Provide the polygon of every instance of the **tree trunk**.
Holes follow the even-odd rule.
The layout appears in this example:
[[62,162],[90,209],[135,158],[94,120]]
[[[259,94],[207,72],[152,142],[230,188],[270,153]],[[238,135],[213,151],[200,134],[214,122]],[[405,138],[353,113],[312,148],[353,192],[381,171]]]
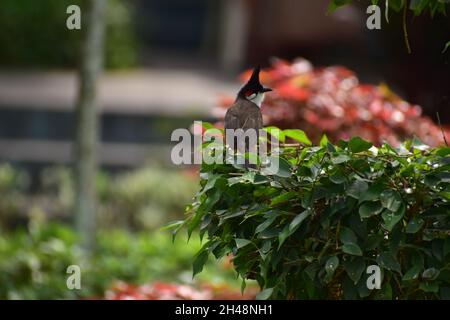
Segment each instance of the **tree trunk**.
[[97,162],[96,151],[99,133],[99,124],[97,112],[97,96],[98,78],[102,70],[103,61],[104,16],[106,0],[86,0],[82,9],[82,29],[83,35],[81,47],[81,62],[79,70],[79,93],[76,111],[76,126],[74,150],[76,191],[75,200],[75,219],[76,227],[82,238],[83,247],[90,252],[94,249],[96,226],[96,184]]

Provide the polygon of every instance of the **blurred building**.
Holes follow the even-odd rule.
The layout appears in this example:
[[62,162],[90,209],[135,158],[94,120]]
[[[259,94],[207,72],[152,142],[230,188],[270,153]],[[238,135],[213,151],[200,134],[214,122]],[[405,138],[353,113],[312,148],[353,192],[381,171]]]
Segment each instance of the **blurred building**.
[[[344,8],[330,16],[326,16],[329,0],[304,1],[300,0],[222,0],[218,1],[198,0],[169,0],[163,1],[157,0],[141,1],[137,2],[137,30],[150,57],[156,56],[161,52],[168,54],[181,53],[187,56],[195,56],[203,58],[204,63],[212,63],[230,73],[238,71],[250,63],[267,63],[268,57],[289,52],[291,56],[294,51],[303,48],[317,47],[318,51],[332,43],[354,43],[362,40],[365,23],[363,11],[351,6]],[[151,57],[144,62],[152,63]]]

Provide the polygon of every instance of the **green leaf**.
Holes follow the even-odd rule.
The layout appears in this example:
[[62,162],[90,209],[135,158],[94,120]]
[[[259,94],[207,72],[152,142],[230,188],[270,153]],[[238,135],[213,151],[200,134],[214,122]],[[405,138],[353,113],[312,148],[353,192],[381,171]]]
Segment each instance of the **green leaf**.
[[325,133],[324,135],[323,133],[323,135],[320,141],[319,145],[322,147],[326,147],[329,142],[328,138]]
[[357,238],[354,232],[349,228],[345,227],[341,227],[340,234],[340,239],[343,244],[351,243],[356,244],[357,242]]
[[163,231],[170,229],[175,229],[180,226],[184,224],[184,220],[179,220],[177,221],[171,222],[165,225],[158,230]]
[[[270,228],[261,232],[258,236],[258,238],[263,239],[267,239],[274,238],[278,236],[279,236],[280,232],[278,228]],[[288,227],[287,225],[286,227]]]
[[262,291],[256,295],[256,300],[268,300],[271,296],[273,292],[273,288],[269,288]]
[[368,297],[372,292],[372,290],[369,290],[367,286],[367,283],[368,275],[364,273],[356,285],[357,287],[359,297],[364,298]]
[[268,127],[265,127],[264,129],[266,132],[274,137],[282,143],[286,142],[285,141],[285,136],[282,130],[276,127],[272,126]]
[[440,182],[449,183],[450,183],[450,172],[441,172],[437,174],[437,176],[440,180]]
[[367,190],[368,189],[368,185],[365,181],[359,180],[355,180],[350,186],[347,191],[347,194],[352,197],[356,199],[360,199]]
[[293,191],[288,192],[284,193],[283,193],[273,198],[270,205],[273,206],[278,204],[283,203],[288,201],[298,195],[297,194],[297,193]]
[[388,252],[383,252],[381,253],[380,253],[376,260],[379,265],[387,270],[396,271],[399,273],[401,272],[400,267],[400,265],[396,258],[392,253]]
[[207,130],[211,129],[215,129],[214,125],[208,122],[202,121],[201,123],[203,128]]
[[351,159],[348,155],[342,154],[338,154],[340,155],[333,156],[331,159],[332,163],[335,164],[340,164],[349,161]]
[[419,266],[413,266],[406,272],[402,279],[402,281],[408,281],[417,280],[419,276],[421,269],[421,267]]
[[429,4],[430,0],[410,0],[410,3],[409,8],[413,11],[415,16],[417,16],[421,15],[428,4]]
[[389,0],[389,7],[393,9],[394,11],[398,12],[402,9],[405,4],[404,1],[406,0]]
[[256,173],[254,177],[253,185],[254,183],[254,185],[265,184],[269,182],[270,180],[266,177],[260,174]]
[[344,6],[350,3],[351,3],[352,0],[331,0],[328,6],[327,13],[327,14],[331,14],[332,13],[337,9],[340,7]]
[[245,210],[241,210],[235,211],[231,210],[226,213],[222,215],[223,220],[227,220],[233,218],[234,218],[245,215]]
[[422,278],[428,280],[434,280],[439,276],[440,272],[438,269],[434,268],[429,268],[425,270],[424,271],[422,274]]
[[201,193],[204,193],[212,189],[215,185],[217,181],[221,176],[222,175],[216,174],[211,174],[213,175],[208,175],[207,181],[206,185],[202,188]]
[[450,41],[448,41],[445,46],[442,52],[443,53],[445,53],[448,49],[449,47],[450,49]]
[[247,279],[243,278],[241,284],[240,291],[241,289],[241,295],[244,295],[244,293],[246,286],[246,280]]
[[376,201],[377,202],[370,201],[372,202],[365,202],[360,206],[359,210],[359,214],[361,218],[368,218],[375,215],[379,214],[382,210],[383,209],[380,202]]
[[287,178],[291,176],[292,174],[291,168],[292,170],[292,168],[290,163],[286,160],[285,159],[280,157],[279,160],[279,170],[274,174],[277,176]]
[[195,277],[195,275],[201,272],[208,258],[208,251],[201,251],[196,257],[193,263],[193,277]]
[[381,185],[377,184],[373,184],[369,186],[369,187],[360,197],[360,202],[367,201],[372,201],[379,200],[380,195],[382,192],[384,188]]
[[[275,175],[281,177],[287,178],[291,176],[292,174],[292,167],[290,163],[288,161],[281,157],[274,156],[270,156],[269,159],[270,162],[270,166],[264,167],[261,172],[262,173],[266,175]],[[278,166],[276,165],[278,162]]]
[[329,142],[328,142],[326,146],[327,147],[327,151],[330,153],[335,153],[337,151],[334,145]]
[[311,211],[310,210],[306,210],[295,217],[292,221],[289,226],[289,232],[292,234],[300,225],[307,217],[311,215]]
[[272,216],[259,225],[258,226],[255,231],[255,234],[259,233],[263,231],[269,227],[274,221],[278,216],[279,215],[273,214]]
[[375,299],[384,300],[392,300],[392,287],[390,283],[388,282],[387,282],[383,284],[380,290],[377,290]]
[[[441,157],[445,157],[449,155],[450,155],[450,147],[442,147],[437,149],[436,150],[436,154],[440,156]],[[450,41],[449,42],[450,44]]]
[[347,243],[342,246],[342,251],[345,253],[357,256],[362,256],[362,252],[359,246],[353,243]]
[[397,191],[388,189],[382,192],[380,196],[381,203],[383,207],[393,212],[397,212],[402,204],[402,199],[400,195]]
[[405,206],[402,204],[400,208],[397,212],[392,212],[388,210],[384,210],[381,215],[383,219],[385,228],[389,231],[393,230],[393,228],[398,224],[396,223],[400,222],[404,215],[405,210]]
[[440,181],[439,176],[438,178],[436,174],[427,174],[424,179],[424,183],[430,187],[435,187],[438,183],[439,185]]
[[342,285],[343,293],[343,298],[347,300],[356,300],[358,297],[358,289],[353,283],[351,279],[347,276],[343,277]]
[[329,178],[332,182],[337,184],[341,184],[347,181],[347,176],[346,176],[339,170],[329,177]]
[[365,151],[371,148],[372,147],[372,143],[369,142],[362,139],[358,137],[353,137],[348,143],[350,149],[353,153],[357,153]]
[[235,240],[237,248],[239,249],[253,242],[250,242],[252,241],[246,239],[236,238]]
[[278,236],[278,241],[279,243],[278,247],[278,251],[280,249],[282,245],[289,236],[290,234],[289,227],[291,226],[287,225],[283,228],[283,229]]
[[339,265],[339,258],[336,256],[331,256],[326,262],[325,266],[325,270],[328,276],[332,276]]
[[420,283],[419,288],[424,291],[426,292],[437,293],[439,290],[439,285],[435,282],[431,282],[431,281],[429,282],[424,282]]
[[416,216],[409,221],[409,222],[406,227],[406,233],[410,233],[413,234],[419,231],[423,225],[424,224],[424,220]]
[[287,129],[283,131],[284,135],[302,143],[309,146],[313,144],[311,142],[309,139],[305,133],[305,132],[299,129]]
[[347,274],[354,283],[356,285],[360,279],[362,274],[366,268],[366,266],[364,262],[364,259],[360,257],[353,257],[344,262],[344,270],[345,268]]

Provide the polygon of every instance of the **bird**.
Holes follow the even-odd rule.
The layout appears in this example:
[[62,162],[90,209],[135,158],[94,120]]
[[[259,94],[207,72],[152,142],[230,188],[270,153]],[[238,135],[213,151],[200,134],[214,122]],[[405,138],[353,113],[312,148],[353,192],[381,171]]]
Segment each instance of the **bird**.
[[[243,154],[246,152],[255,152],[259,137],[259,130],[263,128],[263,121],[261,111],[260,109],[266,93],[272,91],[272,89],[263,86],[260,82],[259,76],[260,74],[260,65],[254,68],[251,76],[247,83],[240,89],[233,105],[227,110],[224,121],[225,137],[225,141],[230,140],[226,137],[233,137],[233,151],[238,151]],[[245,134],[250,129],[256,131],[256,138],[255,145],[250,145],[250,140],[246,142]],[[233,136],[229,136],[230,131]],[[235,130],[243,129],[239,131]]]
[[266,93],[273,90],[262,86],[259,79],[260,69],[260,66],[254,68],[251,76],[247,83],[239,90],[235,102],[227,111],[225,117],[224,126],[225,130],[228,129],[234,130],[239,129],[247,130],[248,129],[255,129],[257,130],[262,129],[263,125],[262,116],[260,109]]

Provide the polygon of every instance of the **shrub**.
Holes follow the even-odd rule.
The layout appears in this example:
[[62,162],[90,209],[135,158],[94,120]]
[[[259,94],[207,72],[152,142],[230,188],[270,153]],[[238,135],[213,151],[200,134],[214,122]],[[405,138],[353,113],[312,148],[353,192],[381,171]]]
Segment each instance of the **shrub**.
[[[185,225],[189,234],[198,229],[202,237],[206,235],[208,240],[197,254],[193,266],[195,274],[201,271],[210,254],[218,258],[231,254],[234,267],[245,285],[246,279],[256,279],[262,290],[258,298],[305,299],[419,299],[450,298],[450,147],[432,149],[415,139],[406,142],[396,149],[385,143],[378,148],[358,137],[332,145],[324,135],[319,146],[284,147],[279,155],[280,169],[275,173],[261,169],[242,169],[235,165],[219,164],[201,165],[201,188],[189,209],[189,215],[184,222],[174,223],[175,232]],[[370,291],[366,285],[369,275],[366,268],[371,265],[378,265],[381,271],[381,289]],[[278,137],[283,140],[283,131]]]
[[[384,83],[378,86],[360,83],[355,73],[342,66],[335,66],[323,68],[314,68],[308,60],[298,59],[292,63],[281,60],[276,60],[271,67],[261,72],[261,81],[266,85],[274,89],[273,93],[268,94],[262,106],[262,112],[265,124],[279,127],[284,129],[293,128],[299,128],[309,133],[311,140],[317,143],[324,132],[333,143],[343,139],[348,139],[354,136],[358,136],[373,142],[378,146],[386,142],[397,147],[401,142],[416,135],[429,146],[438,146],[444,143],[441,130],[430,118],[423,116],[421,107],[407,102],[402,99],[393,92]],[[226,108],[233,103],[233,99],[223,99],[221,107],[214,110],[215,115],[222,119],[225,114]],[[242,81],[246,81],[250,75],[248,70],[241,77]],[[450,138],[450,132],[447,128],[446,135]]]

